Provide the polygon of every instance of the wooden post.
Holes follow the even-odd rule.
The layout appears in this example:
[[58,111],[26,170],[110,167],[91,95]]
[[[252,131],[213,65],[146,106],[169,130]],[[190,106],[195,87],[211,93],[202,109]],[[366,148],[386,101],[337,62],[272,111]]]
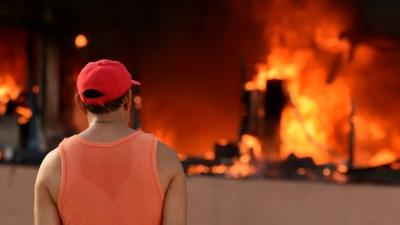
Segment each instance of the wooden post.
[[284,89],[284,81],[280,80],[268,80],[267,82],[265,95],[264,108],[265,115],[264,118],[264,125],[263,134],[261,135],[262,139],[265,158],[268,161],[275,161],[279,160],[280,140],[280,130],[281,118],[283,110],[287,104],[288,98],[286,93]]

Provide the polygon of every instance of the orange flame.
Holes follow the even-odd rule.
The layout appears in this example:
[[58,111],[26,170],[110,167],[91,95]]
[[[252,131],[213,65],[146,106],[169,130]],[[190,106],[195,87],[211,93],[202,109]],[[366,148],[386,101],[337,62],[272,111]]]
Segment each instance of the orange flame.
[[387,149],[383,149],[374,155],[369,161],[369,166],[378,166],[392,163],[398,159],[397,155],[394,152]]
[[[394,149],[398,149],[400,137],[397,127],[389,124],[382,115],[374,115],[365,109],[366,102],[371,101],[367,92],[360,96],[354,96],[355,87],[361,86],[356,83],[365,82],[366,77],[358,75],[368,68],[378,67],[380,63],[373,64],[374,60],[378,60],[379,52],[365,43],[356,45],[343,35],[352,25],[352,19],[350,14],[344,12],[342,7],[334,8],[335,4],[328,4],[320,2],[303,2],[301,7],[292,1],[278,0],[271,0],[268,13],[262,12],[266,21],[266,37],[269,50],[264,62],[256,66],[257,72],[254,78],[245,85],[246,90],[266,90],[268,81],[272,79],[279,79],[284,81],[285,89],[290,99],[290,104],[283,110],[281,124],[281,147],[280,152],[282,160],[292,153],[300,157],[312,157],[317,164],[330,163],[344,164],[348,158],[348,154],[350,134],[350,118],[353,108],[352,103],[355,99],[356,114],[354,122],[355,126],[355,160],[356,166],[365,166],[380,165],[384,163],[393,162],[399,154]],[[393,65],[384,71],[389,74],[393,74]],[[379,77],[382,77],[383,69],[378,69]],[[363,104],[362,109],[358,110],[358,104]],[[390,59],[380,56],[384,60]],[[389,57],[400,57],[396,55]]]
[[[292,154],[301,157],[311,157],[317,164],[332,163],[337,164],[337,172],[327,168],[323,170],[323,174],[344,182],[344,174],[349,170],[346,165],[349,155],[348,150],[352,149],[355,153],[354,166],[376,166],[394,162],[398,159],[400,146],[400,130],[394,124],[400,120],[385,120],[386,115],[370,112],[371,103],[369,93],[359,93],[368,78],[364,74],[366,70],[375,66],[380,79],[383,72],[398,75],[392,72],[397,71],[398,65],[388,64],[386,60],[400,57],[398,53],[385,58],[379,55],[379,51],[367,42],[357,42],[345,34],[352,25],[352,16],[340,7],[335,8],[334,1],[299,2],[286,0],[271,0],[268,4],[268,10],[260,10],[261,18],[266,20],[265,30],[268,53],[263,62],[256,65],[256,73],[253,79],[244,84],[247,91],[266,91],[268,80],[278,79],[284,81],[284,89],[289,97],[289,102],[282,112],[280,128],[280,157],[282,161]],[[239,143],[241,155],[232,166],[218,167],[220,173],[223,169],[228,176],[240,177],[256,173],[253,158],[260,162],[264,159],[265,147],[257,136],[244,135]],[[387,105],[396,105],[395,98],[390,96],[392,101],[388,100]],[[303,175],[308,173],[305,168],[300,168],[297,172]],[[381,82],[381,87],[388,87],[387,83]],[[350,146],[353,141],[355,145]]]
[[6,104],[11,100],[16,100],[19,95],[20,95],[21,91],[20,85],[19,87],[16,82],[11,75],[5,74],[7,75],[4,75],[0,76],[0,115],[4,114],[6,110]]
[[24,124],[28,123],[30,119],[32,116],[32,112],[30,108],[21,106],[18,106],[16,109],[17,114],[19,115],[18,122],[20,124]]
[[240,155],[238,159],[233,159],[233,165],[226,167],[220,167],[220,171],[225,173],[227,177],[238,178],[242,177],[246,177],[256,174],[257,170],[256,166],[254,165],[255,161],[263,161],[263,156],[261,143],[257,137],[250,135],[246,134],[241,137],[240,143],[239,141],[238,145],[240,150]]
[[246,134],[241,137],[241,141],[239,144],[240,151],[242,156],[240,158],[242,162],[246,161],[249,162],[250,160],[250,155],[253,154],[256,159],[261,161],[263,158],[262,148],[260,140],[256,137],[251,135]]
[[[352,50],[352,44],[346,39],[342,38],[341,33],[346,30],[351,20],[340,12],[318,3],[305,3],[302,8],[290,1],[283,1],[273,0],[269,6],[270,10],[266,19],[267,23],[266,30],[269,51],[264,63],[256,65],[257,73],[253,80],[247,82],[245,86],[246,90],[266,90],[268,80],[279,79],[284,81],[285,89],[290,99],[290,104],[283,110],[281,124],[281,147],[280,152],[282,160],[292,153],[300,157],[312,157],[317,164],[330,163],[342,163],[346,160],[349,136],[349,123],[352,103],[351,85],[345,74],[350,62],[349,58]],[[365,51],[365,47],[359,49],[369,54],[360,54],[356,50],[354,64],[360,61],[364,64],[373,58],[371,51]],[[385,137],[385,132],[381,127],[373,125],[367,129],[376,140]],[[356,133],[359,140],[359,134]]]
[[189,173],[187,174],[194,175],[205,174],[210,172],[210,168],[203,165],[194,165],[196,166],[191,166],[189,167],[187,172]]
[[[187,171],[189,175],[206,174],[210,172],[214,174],[218,174],[233,178],[237,178],[246,177],[253,175],[258,171],[254,163],[255,160],[262,161],[263,159],[261,144],[257,137],[248,134],[242,136],[240,141],[238,144],[240,152],[240,156],[233,160],[233,164],[228,166],[229,165],[217,165],[210,167],[212,168],[201,165],[195,165],[189,166]],[[205,158],[212,161],[215,157],[212,152],[206,152]],[[217,142],[222,145],[229,143],[226,139],[221,139]]]
[[[0,76],[0,115],[4,114],[6,112],[7,108],[7,104],[9,101],[16,100],[20,94],[22,90],[23,89],[19,86],[11,75],[5,74],[7,75]],[[21,106],[18,106],[15,110],[19,117],[18,119],[18,123],[21,124],[25,124],[29,121],[32,116],[32,112],[30,108]]]

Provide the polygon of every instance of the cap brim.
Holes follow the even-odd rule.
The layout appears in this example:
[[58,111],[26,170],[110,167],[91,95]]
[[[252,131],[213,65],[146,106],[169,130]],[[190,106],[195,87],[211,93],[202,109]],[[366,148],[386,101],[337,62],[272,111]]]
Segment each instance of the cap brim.
[[131,80],[132,85],[141,85],[141,83],[135,80]]

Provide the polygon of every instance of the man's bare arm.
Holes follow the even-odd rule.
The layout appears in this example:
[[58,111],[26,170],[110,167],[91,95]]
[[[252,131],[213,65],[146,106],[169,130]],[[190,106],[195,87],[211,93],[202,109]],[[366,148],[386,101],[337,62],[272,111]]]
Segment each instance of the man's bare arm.
[[175,152],[163,143],[159,143],[158,153],[159,165],[162,172],[164,178],[167,177],[169,182],[166,191],[164,199],[163,218],[163,225],[187,225],[187,200],[186,179],[181,163]]
[[46,156],[41,165],[39,169],[35,184],[34,197],[34,219],[35,225],[59,225],[61,224],[56,201],[54,200],[54,196],[52,196],[49,187],[54,187],[56,177],[55,176],[57,171],[59,167],[57,160],[59,160],[58,149],[52,151]]

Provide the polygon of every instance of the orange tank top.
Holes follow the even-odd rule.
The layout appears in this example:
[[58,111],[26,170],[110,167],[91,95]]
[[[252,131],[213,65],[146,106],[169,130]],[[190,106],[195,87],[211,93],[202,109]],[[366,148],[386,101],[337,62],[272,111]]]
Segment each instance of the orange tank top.
[[138,131],[115,141],[104,143],[92,142],[75,135],[62,141],[59,147],[60,151],[62,169],[61,184],[58,202],[58,207],[63,225],[160,225],[162,216],[163,194],[157,172],[156,156],[157,140],[152,134]]

